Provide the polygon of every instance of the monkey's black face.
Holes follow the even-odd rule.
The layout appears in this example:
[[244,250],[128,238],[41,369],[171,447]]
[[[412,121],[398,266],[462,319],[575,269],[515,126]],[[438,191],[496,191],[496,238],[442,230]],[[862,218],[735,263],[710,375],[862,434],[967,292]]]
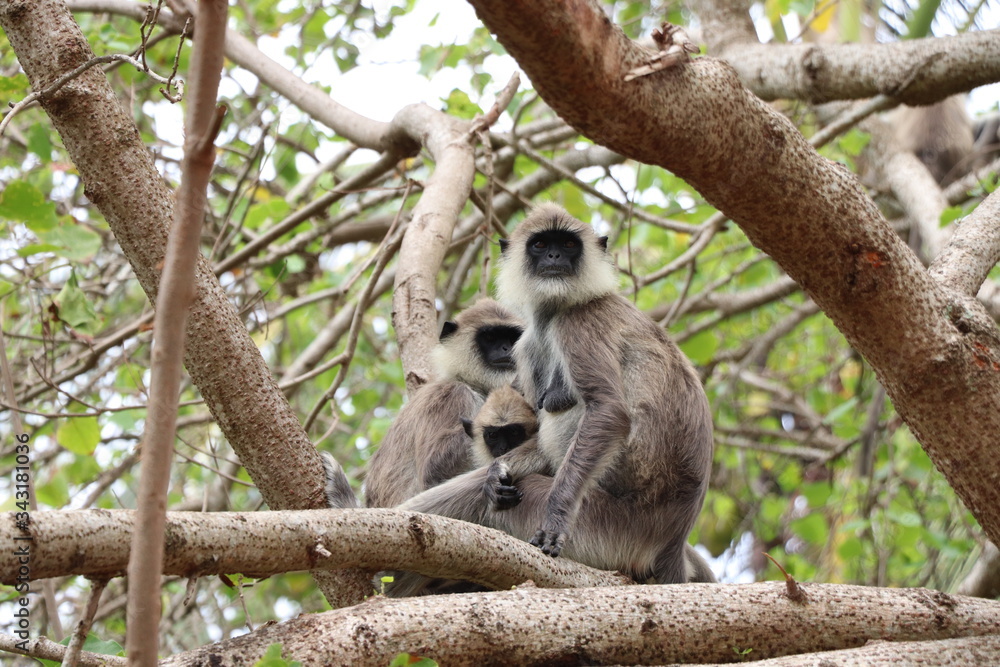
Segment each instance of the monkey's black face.
[[502,371],[513,371],[516,365],[512,354],[514,345],[523,331],[520,327],[496,325],[480,327],[476,334],[476,342],[482,359],[485,365],[495,370]]
[[502,426],[488,426],[483,429],[483,438],[486,445],[493,457],[498,457],[515,448],[522,444],[527,438],[527,434],[524,425],[515,423]]
[[552,229],[533,234],[527,241],[526,251],[530,262],[532,273],[536,276],[546,278],[564,278],[576,275],[579,262],[582,256],[583,246],[580,238],[576,233],[564,230]]

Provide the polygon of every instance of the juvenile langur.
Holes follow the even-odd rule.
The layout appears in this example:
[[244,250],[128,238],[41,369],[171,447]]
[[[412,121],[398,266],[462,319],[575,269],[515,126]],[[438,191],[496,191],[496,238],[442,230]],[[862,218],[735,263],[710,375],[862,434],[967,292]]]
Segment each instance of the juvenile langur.
[[511,383],[515,377],[515,365],[511,350],[523,329],[523,322],[492,299],[482,299],[456,317],[455,321],[445,323],[433,355],[436,377],[434,381],[419,389],[400,411],[378,449],[369,462],[365,485],[366,504],[370,507],[393,507],[424,490],[471,469],[470,440],[463,427],[461,420],[477,413],[491,390]]
[[[712,577],[708,567],[685,542],[704,500],[711,465],[712,423],[707,398],[691,364],[657,326],[617,292],[616,272],[606,252],[606,239],[598,238],[591,228],[554,205],[537,207],[514,231],[503,249],[497,283],[500,301],[519,311],[527,325],[515,348],[519,386],[529,404],[538,407],[537,451],[556,476],[533,473],[518,477],[532,465],[520,466],[519,459],[536,457],[532,447],[522,446],[504,455],[486,470],[472,471],[410,499],[402,507],[466,520],[497,528],[541,547],[544,553],[568,557],[591,566],[623,571],[638,581],[681,583],[693,576]],[[505,496],[513,481],[521,502],[507,509],[497,505],[493,496]]]
[[[462,417],[461,423],[469,439],[469,449],[470,469],[489,466],[497,459],[522,446],[536,451],[536,458],[527,457],[522,460],[533,461],[537,467],[544,467],[546,462],[537,452],[535,441],[538,425],[535,411],[511,385],[505,385],[491,391],[473,420]],[[397,597],[416,595],[479,591],[486,589],[478,585],[460,581],[433,579],[412,573],[392,572],[393,582],[382,586],[387,595]],[[520,494],[515,487],[509,485],[484,488],[483,492],[492,494],[489,501],[496,506],[507,507],[515,505],[520,501]],[[381,572],[376,581],[381,581]]]
[[505,385],[492,390],[473,420],[462,417],[461,421],[465,432],[471,439],[470,453],[473,465],[476,468],[490,465],[494,460],[519,446],[537,433],[538,425],[535,411],[511,385]]
[[[551,475],[554,471],[550,465],[548,459],[538,451],[536,439],[538,423],[535,411],[519,392],[509,384],[492,391],[473,421],[462,419],[467,434],[471,439],[471,455],[474,468],[489,467],[488,482],[484,489],[488,501],[497,509],[506,509],[520,503],[521,495],[513,484],[513,480],[534,472]],[[517,456],[505,456],[518,447],[522,447]]]

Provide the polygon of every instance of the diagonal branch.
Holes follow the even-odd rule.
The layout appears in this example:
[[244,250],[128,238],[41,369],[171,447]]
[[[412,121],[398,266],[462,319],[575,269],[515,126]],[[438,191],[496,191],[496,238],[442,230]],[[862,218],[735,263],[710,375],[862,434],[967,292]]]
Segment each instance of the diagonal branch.
[[954,233],[950,241],[932,263],[929,269],[930,274],[948,287],[968,296],[975,296],[992,268],[1000,261],[1000,192],[994,191],[967,217],[955,225]]

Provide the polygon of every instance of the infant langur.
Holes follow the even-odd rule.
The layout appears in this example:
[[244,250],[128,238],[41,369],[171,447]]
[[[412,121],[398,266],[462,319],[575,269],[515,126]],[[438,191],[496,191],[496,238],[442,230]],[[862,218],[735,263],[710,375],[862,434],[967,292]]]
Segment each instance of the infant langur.
[[[498,465],[495,461],[503,461],[505,455],[522,446],[534,449],[538,425],[535,412],[520,394],[511,385],[503,385],[491,392],[473,420],[463,417],[460,422],[469,439],[469,458],[473,468],[491,466],[491,479],[497,479],[496,483],[485,486],[483,490],[488,496],[492,506],[500,508],[512,507],[520,501],[520,493],[510,482],[510,477],[505,466]],[[392,572],[393,582],[381,585],[382,573],[376,578],[376,586],[381,586],[387,595],[394,597],[487,590],[480,586],[464,582],[428,578],[412,573]],[[538,465],[545,465],[544,460],[538,457]]]

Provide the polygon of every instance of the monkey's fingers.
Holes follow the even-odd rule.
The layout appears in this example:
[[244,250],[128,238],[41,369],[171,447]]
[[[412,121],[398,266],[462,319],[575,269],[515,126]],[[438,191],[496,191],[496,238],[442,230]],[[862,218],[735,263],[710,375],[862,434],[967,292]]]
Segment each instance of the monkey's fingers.
[[494,464],[489,471],[484,488],[484,493],[490,506],[495,510],[501,511],[512,508],[521,502],[523,494],[513,483],[513,479],[506,467],[499,464]]
[[530,544],[540,547],[544,554],[556,557],[560,554],[565,538],[565,534],[540,529],[530,541]]
[[521,502],[523,495],[521,491],[516,486],[499,486],[494,489],[495,495],[492,501],[494,509],[500,511],[506,510],[516,506]]

